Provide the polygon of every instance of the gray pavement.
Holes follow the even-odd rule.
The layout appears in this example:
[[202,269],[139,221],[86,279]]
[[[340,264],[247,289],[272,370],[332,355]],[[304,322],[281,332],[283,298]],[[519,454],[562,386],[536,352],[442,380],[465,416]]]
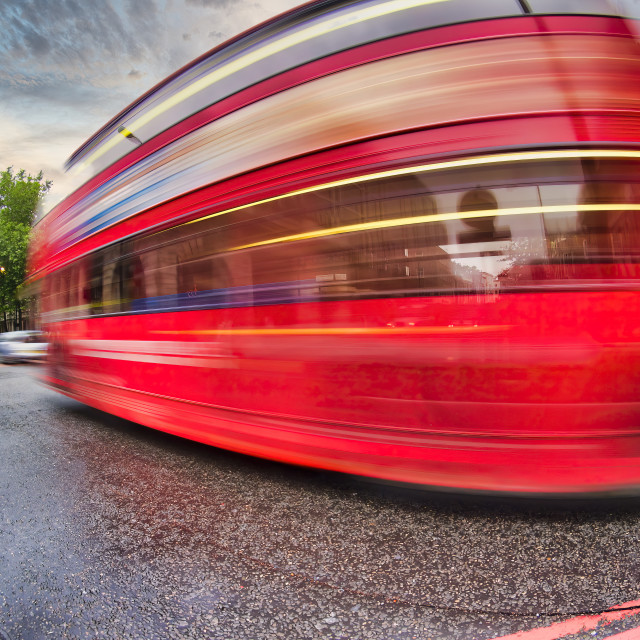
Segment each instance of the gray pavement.
[[[100,413],[47,389],[35,381],[36,366],[0,366],[0,629],[12,639],[78,638],[337,639],[487,639],[551,623],[640,598],[640,507],[636,504],[575,504],[572,509],[434,496],[375,486],[357,479],[261,461],[182,440]],[[583,636],[598,639],[640,623],[636,616]]]

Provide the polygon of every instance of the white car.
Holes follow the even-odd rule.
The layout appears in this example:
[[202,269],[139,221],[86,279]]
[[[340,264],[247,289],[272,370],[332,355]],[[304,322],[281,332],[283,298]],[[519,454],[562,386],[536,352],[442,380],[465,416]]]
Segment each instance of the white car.
[[26,361],[43,360],[46,355],[47,348],[47,344],[43,335],[38,331],[27,330],[29,331],[16,331],[0,334],[0,362],[7,363]]

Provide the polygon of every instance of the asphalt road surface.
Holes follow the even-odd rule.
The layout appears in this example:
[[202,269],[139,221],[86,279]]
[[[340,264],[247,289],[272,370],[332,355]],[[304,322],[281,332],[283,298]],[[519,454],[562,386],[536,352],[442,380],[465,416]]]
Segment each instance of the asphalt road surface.
[[[0,366],[0,638],[20,639],[71,638],[180,638],[233,639],[483,640],[525,632],[520,638],[564,638],[630,638],[640,624],[640,555],[640,503],[556,505],[516,504],[415,493],[373,485],[357,479],[261,461],[174,438],[98,412],[47,389],[36,381],[37,366]],[[596,615],[619,604],[629,609]]]

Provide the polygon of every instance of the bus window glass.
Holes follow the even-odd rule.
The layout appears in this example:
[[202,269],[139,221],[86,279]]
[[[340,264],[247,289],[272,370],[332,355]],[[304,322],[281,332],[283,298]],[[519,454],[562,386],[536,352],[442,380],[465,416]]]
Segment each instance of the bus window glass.
[[[592,283],[622,276],[615,270],[583,266],[623,258],[626,262],[640,260],[640,227],[633,203],[640,202],[640,189],[632,162],[570,160],[510,163],[400,175],[335,186],[250,206],[227,214],[212,216],[141,239],[105,250],[92,258],[90,295],[93,311],[111,313],[169,308],[217,307],[353,297],[400,295],[440,295],[458,292],[493,292],[525,286],[551,286],[568,277],[575,283],[586,277]],[[59,292],[54,303],[59,309],[69,308],[79,293],[72,280],[82,281],[82,274],[62,270],[51,290]]]

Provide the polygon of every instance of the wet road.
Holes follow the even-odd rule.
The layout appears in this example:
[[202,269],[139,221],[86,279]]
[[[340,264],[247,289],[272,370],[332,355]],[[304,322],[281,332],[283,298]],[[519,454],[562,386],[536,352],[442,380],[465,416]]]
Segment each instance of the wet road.
[[[568,509],[419,495],[373,486],[355,479],[259,461],[185,441],[97,412],[40,386],[35,380],[36,366],[0,366],[0,490],[0,630],[13,639],[67,638],[348,639],[487,639],[549,624],[640,598],[640,506],[636,504],[597,506],[587,504]],[[640,625],[640,614],[613,623],[566,637],[603,638]]]

